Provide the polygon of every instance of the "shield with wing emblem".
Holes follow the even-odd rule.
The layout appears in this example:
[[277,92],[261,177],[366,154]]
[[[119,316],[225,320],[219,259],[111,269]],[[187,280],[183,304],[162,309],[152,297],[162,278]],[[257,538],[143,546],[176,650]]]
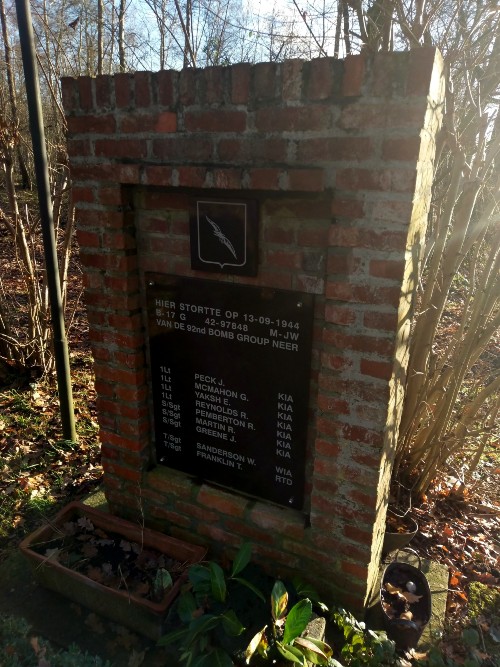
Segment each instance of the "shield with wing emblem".
[[256,275],[257,218],[255,202],[232,202],[201,200],[196,200],[191,215],[191,264],[194,269],[246,275]]

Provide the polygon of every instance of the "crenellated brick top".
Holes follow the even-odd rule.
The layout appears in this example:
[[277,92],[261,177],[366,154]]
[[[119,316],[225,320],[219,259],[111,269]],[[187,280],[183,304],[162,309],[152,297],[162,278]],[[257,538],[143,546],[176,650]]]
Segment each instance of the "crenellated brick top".
[[[148,72],[62,79],[63,102],[68,118],[69,148],[74,179],[80,177],[79,165],[101,167],[95,177],[110,171],[122,181],[152,185],[254,190],[317,192],[350,185],[370,189],[407,191],[414,186],[414,170],[405,171],[403,162],[415,152],[415,128],[421,128],[427,107],[428,83],[435,57],[435,49],[420,49],[407,54],[381,54],[367,60],[363,55],[348,57],[344,62],[330,57],[311,61],[292,60],[282,63],[244,64],[195,70]],[[383,173],[373,174],[373,167],[382,159],[389,162]],[[136,165],[136,169],[113,170],[112,163]]]

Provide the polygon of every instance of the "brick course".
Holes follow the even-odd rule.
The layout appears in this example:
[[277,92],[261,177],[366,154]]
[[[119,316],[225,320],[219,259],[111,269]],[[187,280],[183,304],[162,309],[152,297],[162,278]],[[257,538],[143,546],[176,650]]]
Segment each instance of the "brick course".
[[[327,58],[167,72],[62,79],[62,98],[68,121],[68,142],[95,369],[106,493],[112,510],[190,540],[208,544],[216,555],[226,555],[244,539],[253,541],[255,554],[276,576],[300,569],[338,602],[362,609],[376,578],[385,508],[379,500],[387,491],[388,473],[380,474],[381,462],[392,458],[397,432],[394,426],[396,383],[404,383],[404,373],[395,357],[404,358],[401,320],[408,316],[407,277],[414,247],[422,237],[429,204],[435,133],[439,126],[443,94],[441,57],[431,48],[419,52],[352,56],[343,61]],[[209,195],[257,198],[260,205],[260,253],[257,277],[230,277],[233,282],[310,292],[316,295],[306,470],[306,502],[302,513],[203,485],[179,472],[153,465],[144,309],[144,273],[148,271],[217,279],[217,275],[191,271],[189,253],[189,196],[203,190]]]

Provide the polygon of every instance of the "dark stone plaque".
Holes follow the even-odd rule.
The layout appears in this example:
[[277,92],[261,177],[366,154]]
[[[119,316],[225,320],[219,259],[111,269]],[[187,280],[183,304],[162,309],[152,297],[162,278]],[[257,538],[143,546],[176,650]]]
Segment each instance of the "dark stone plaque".
[[253,200],[231,201],[196,199],[191,203],[190,225],[191,267],[198,270],[251,276],[257,274],[258,214],[257,202]]
[[251,495],[263,498],[288,507],[303,508],[305,452],[307,431],[313,311],[313,295],[303,293],[152,274],[147,276],[147,298],[156,447],[158,463]]

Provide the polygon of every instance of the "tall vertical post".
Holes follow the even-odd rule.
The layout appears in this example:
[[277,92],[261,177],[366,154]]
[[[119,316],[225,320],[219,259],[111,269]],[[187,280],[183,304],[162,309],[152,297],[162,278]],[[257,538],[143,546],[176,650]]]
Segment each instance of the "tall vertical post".
[[28,0],[16,0],[16,8],[24,72],[25,76],[30,128],[34,155],[34,162],[40,212],[43,242],[53,330],[55,360],[63,436],[67,440],[76,441],[76,434],[70,374],[68,346],[65,331],[54,228],[48,171],[43,120],[35,52],[31,14]]

